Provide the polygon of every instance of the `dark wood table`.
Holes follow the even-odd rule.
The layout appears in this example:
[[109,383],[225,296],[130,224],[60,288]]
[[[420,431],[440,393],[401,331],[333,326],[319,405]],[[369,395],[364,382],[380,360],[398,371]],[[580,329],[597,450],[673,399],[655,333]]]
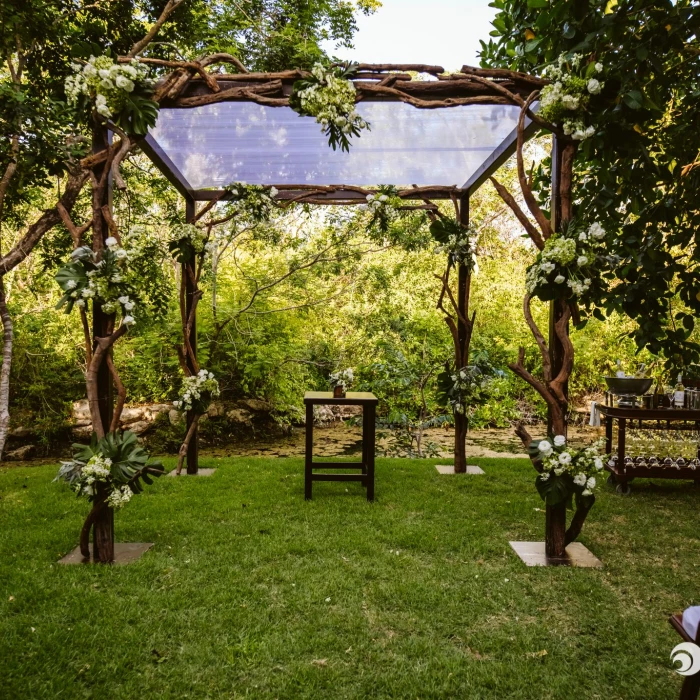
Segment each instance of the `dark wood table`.
[[[334,398],[332,392],[307,392],[304,397],[306,409],[305,489],[305,499],[312,499],[312,481],[335,481],[339,482],[360,481],[367,490],[367,500],[374,501],[375,455],[375,429],[377,398],[373,394],[365,392],[348,392],[344,398]],[[315,405],[348,405],[361,406],[363,410],[362,435],[362,462],[313,462],[313,434],[314,414],[313,410]],[[335,470],[359,470],[360,474],[352,473],[314,473],[314,469]]]
[[[616,483],[618,493],[626,495],[630,492],[629,482],[638,477],[661,479],[678,479],[693,480],[700,486],[700,463],[698,459],[680,464],[676,462],[666,463],[663,457],[655,457],[656,462],[652,462],[652,457],[632,458],[626,454],[626,433],[628,428],[647,430],[700,430],[700,410],[680,408],[632,408],[604,405],[597,406],[605,419],[607,461],[605,467],[611,473],[610,482]],[[613,425],[616,420],[618,424],[617,444],[613,450]]]

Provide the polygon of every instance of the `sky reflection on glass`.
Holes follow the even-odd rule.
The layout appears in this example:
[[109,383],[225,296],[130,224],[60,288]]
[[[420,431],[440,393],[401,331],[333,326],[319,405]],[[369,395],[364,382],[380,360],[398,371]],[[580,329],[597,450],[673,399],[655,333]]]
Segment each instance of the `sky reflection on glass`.
[[234,181],[244,181],[251,184],[342,184],[362,186],[382,184],[462,186],[516,126],[519,107],[499,105],[475,105],[438,109],[419,109],[400,102],[365,102],[358,103],[358,111],[371,125],[371,130],[352,140],[350,153],[333,151],[313,118],[299,116],[288,107],[267,107],[248,102],[228,102],[187,109],[162,109],[152,135],[193,189],[220,188]]

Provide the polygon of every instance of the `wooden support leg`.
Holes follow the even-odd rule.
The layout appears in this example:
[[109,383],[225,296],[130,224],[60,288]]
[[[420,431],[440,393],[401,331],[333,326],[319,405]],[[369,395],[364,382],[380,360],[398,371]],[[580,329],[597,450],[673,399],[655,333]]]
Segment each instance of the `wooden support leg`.
[[606,439],[605,450],[607,455],[610,456],[612,455],[613,424],[613,419],[608,416],[604,416],[605,424],[605,431]]
[[367,430],[366,434],[367,450],[367,497],[368,501],[374,501],[375,483],[375,436],[376,408],[373,404],[364,407],[363,411],[366,411],[368,416],[367,421]]
[[700,693],[700,672],[690,676],[686,677],[681,688],[680,700],[698,700]]
[[312,473],[313,451],[313,422],[314,420],[313,405],[309,403],[306,406],[306,437],[305,460],[305,498],[309,501],[312,497]]
[[[369,410],[367,406],[364,406],[362,410],[362,464],[363,464],[362,473],[367,478],[368,472],[369,456],[368,429],[367,431],[368,423]],[[366,489],[368,485],[368,479],[366,478],[361,482]]]

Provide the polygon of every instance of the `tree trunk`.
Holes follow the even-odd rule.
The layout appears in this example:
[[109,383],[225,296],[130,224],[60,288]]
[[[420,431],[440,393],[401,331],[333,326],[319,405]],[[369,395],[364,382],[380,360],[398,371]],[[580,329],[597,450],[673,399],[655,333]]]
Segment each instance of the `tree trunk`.
[[0,276],[0,316],[3,326],[3,352],[2,367],[0,371],[0,461],[3,454],[9,428],[10,415],[9,410],[10,376],[13,346],[13,322],[7,307],[4,286],[4,278]]
[[546,514],[545,549],[547,557],[561,557],[565,556],[566,539],[566,504],[563,502],[553,506],[546,505]]
[[468,427],[468,420],[466,416],[459,414],[455,414],[455,424],[454,469],[455,473],[466,473],[467,460],[466,459],[466,439]]
[[104,564],[114,562],[114,510],[110,507],[106,506],[99,509],[93,523],[93,561]]

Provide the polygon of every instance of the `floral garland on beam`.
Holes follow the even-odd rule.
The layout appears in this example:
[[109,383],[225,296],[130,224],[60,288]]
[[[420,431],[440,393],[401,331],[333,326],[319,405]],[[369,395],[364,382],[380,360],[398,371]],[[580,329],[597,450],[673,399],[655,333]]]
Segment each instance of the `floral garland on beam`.
[[229,205],[236,213],[237,218],[250,222],[257,223],[268,222],[272,217],[274,212],[280,205],[277,199],[279,193],[278,189],[273,186],[252,185],[241,181],[231,183],[224,188],[234,199]]
[[543,74],[553,82],[541,89],[538,115],[546,121],[560,125],[565,135],[576,141],[582,141],[594,135],[596,130],[591,121],[590,101],[592,97],[600,94],[605,84],[597,76],[603,72],[603,65],[599,63],[592,63],[582,66],[582,55],[576,54],[568,58],[566,54],[561,54],[555,64],[548,66]]
[[153,86],[148,77],[149,71],[147,67],[135,59],[127,63],[118,63],[107,55],[96,57],[92,56],[84,65],[77,63],[70,64],[74,73],[65,79],[65,90],[68,103],[77,106],[82,102],[92,105],[96,114],[104,120],[111,120],[128,134],[143,135],[156,123],[159,104],[152,100]]
[[358,64],[344,63],[327,66],[317,62],[313,67],[310,78],[294,82],[293,91],[289,99],[289,104],[300,116],[314,116],[329,140],[329,144],[335,151],[339,145],[341,150],[349,151],[349,136],[359,136],[362,129],[370,130],[370,125],[355,111],[356,97],[356,88],[352,81],[358,70]]

